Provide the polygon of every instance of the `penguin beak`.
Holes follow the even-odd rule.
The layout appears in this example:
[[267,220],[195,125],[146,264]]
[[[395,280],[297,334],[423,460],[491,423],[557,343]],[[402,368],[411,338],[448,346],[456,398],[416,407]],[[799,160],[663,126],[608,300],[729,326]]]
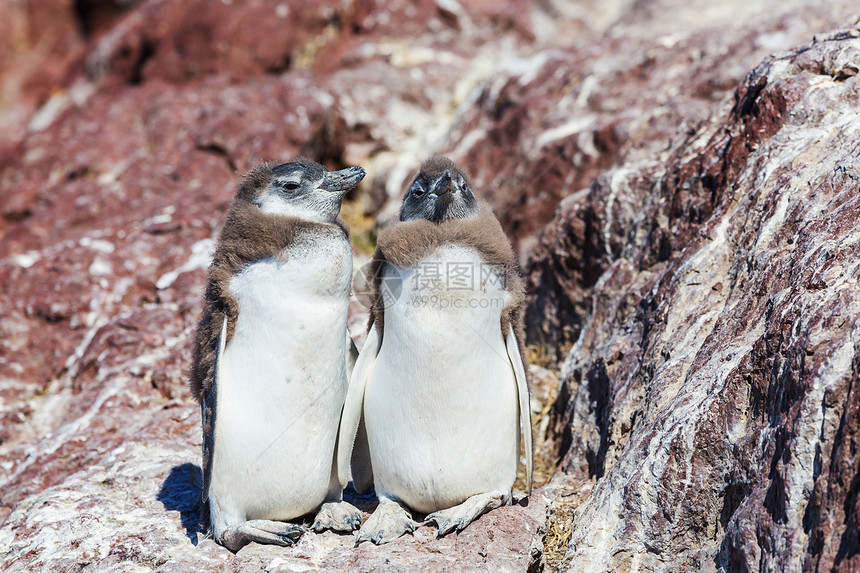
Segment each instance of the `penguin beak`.
[[327,172],[323,181],[320,187],[324,190],[336,193],[344,194],[360,182],[367,173],[362,167],[350,167],[339,171]]
[[438,179],[434,187],[433,193],[438,196],[441,196],[447,193],[449,190],[450,183],[452,182],[452,177],[449,170],[446,169],[442,176]]

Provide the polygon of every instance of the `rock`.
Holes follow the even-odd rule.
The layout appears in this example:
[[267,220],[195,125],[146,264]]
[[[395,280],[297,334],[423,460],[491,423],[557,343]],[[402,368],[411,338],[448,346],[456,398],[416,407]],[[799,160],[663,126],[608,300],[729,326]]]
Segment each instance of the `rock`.
[[[596,251],[604,269],[591,287],[590,303],[577,340],[564,363],[559,420],[565,454],[561,467],[567,474],[596,480],[592,494],[576,509],[566,558],[567,570],[856,570],[860,563],[856,524],[860,511],[857,498],[858,396],[860,273],[856,161],[860,147],[854,63],[860,60],[860,31],[850,28],[767,58],[750,72],[735,92],[733,106],[715,115],[687,139],[675,142],[664,164],[643,166],[632,173],[624,165],[597,181],[587,195],[563,204],[547,240],[575,245],[583,255],[577,268],[588,266],[589,220],[602,221],[604,252]],[[544,264],[560,264],[570,256],[558,248]]]
[[[597,282],[629,243],[646,239],[623,235],[636,224],[629,219],[642,218],[639,199],[615,191],[622,187],[648,185],[676,154],[692,152],[708,142],[700,132],[720,115],[717,111],[733,104],[733,92],[746,73],[770,53],[805,43],[817,32],[849,24],[855,7],[833,1],[826,16],[811,3],[780,4],[779,8],[768,2],[736,2],[730,11],[717,10],[710,19],[695,16],[697,3],[664,1],[639,5],[611,29],[603,45],[540,55],[529,73],[502,73],[488,82],[478,101],[500,102],[498,111],[476,106],[465,116],[464,127],[451,135],[462,142],[452,153],[472,167],[480,184],[490,190],[505,229],[518,240],[533,301],[525,315],[529,340],[545,347],[547,354],[561,360],[580,335]],[[685,227],[674,221],[671,229],[664,222],[647,229],[649,249],[644,265],[665,262],[674,245],[684,244],[691,237]],[[675,207],[693,210],[688,217],[702,222],[709,205],[692,201]],[[701,183],[691,180],[689,186],[715,186],[714,174],[701,172]],[[654,17],[655,12],[666,16],[652,29],[637,18]],[[683,202],[693,191],[684,189],[673,200]],[[665,28],[670,21],[676,21],[676,34]],[[715,144],[705,155],[720,153]],[[664,215],[678,219],[675,209]],[[529,236],[540,228],[540,238]]]
[[47,100],[53,90],[63,84],[66,67],[84,51],[84,40],[67,0],[29,1],[3,2],[0,6],[0,165],[3,165],[3,155],[25,135],[27,124],[35,110]]

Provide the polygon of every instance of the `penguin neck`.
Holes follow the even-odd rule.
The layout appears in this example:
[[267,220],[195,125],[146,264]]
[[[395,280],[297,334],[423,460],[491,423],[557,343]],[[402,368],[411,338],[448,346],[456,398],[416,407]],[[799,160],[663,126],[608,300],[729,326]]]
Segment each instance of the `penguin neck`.
[[258,203],[258,207],[266,214],[271,215],[277,215],[315,223],[331,225],[335,224],[337,212],[334,217],[309,207],[275,200],[270,197],[266,196]]

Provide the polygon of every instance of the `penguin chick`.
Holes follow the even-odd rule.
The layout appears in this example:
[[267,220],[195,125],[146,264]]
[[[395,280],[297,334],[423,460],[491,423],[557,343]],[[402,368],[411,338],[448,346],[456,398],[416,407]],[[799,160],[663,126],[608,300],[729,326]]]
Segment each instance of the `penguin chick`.
[[[338,468],[343,481],[352,457],[349,450],[358,432],[352,462],[353,476],[365,476],[369,469],[381,504],[356,535],[356,545],[367,539],[377,544],[390,541],[417,527],[408,510],[424,513],[438,526],[438,536],[462,529],[486,511],[511,502],[519,458],[520,435],[524,437],[527,480],[530,492],[532,476],[531,426],[527,380],[521,351],[523,288],[510,243],[488,206],[475,200],[468,177],[447,158],[435,157],[425,161],[402,203],[400,221],[379,233],[373,264],[372,308],[367,339],[353,371],[341,423]],[[358,491],[368,489],[372,483],[355,481]]]
[[360,166],[332,172],[317,163],[301,159],[273,167],[264,163],[245,175],[233,200],[210,266],[202,316],[197,328],[191,378],[191,391],[201,404],[203,423],[203,461],[202,520],[209,523],[215,540],[234,551],[251,542],[292,545],[307,528],[284,521],[318,510],[313,528],[352,531],[362,522],[359,510],[341,500],[343,484],[339,483],[336,464],[338,422],[347,389],[347,313],[353,257],[347,228],[338,215],[343,196],[366,175]]

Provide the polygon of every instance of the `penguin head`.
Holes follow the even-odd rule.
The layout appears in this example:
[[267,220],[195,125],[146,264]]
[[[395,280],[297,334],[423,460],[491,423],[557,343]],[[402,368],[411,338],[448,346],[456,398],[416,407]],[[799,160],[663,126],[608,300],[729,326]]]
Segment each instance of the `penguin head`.
[[478,203],[471,189],[471,183],[467,175],[446,157],[436,156],[425,160],[411,185],[403,202],[400,213],[400,221],[423,219],[436,223],[454,219],[464,219],[476,216],[479,211]]
[[357,184],[367,174],[362,167],[351,167],[337,171],[328,171],[324,166],[303,158],[273,167],[269,184],[258,189],[251,202],[265,213],[289,216],[312,221],[331,223],[337,218],[344,195]]

